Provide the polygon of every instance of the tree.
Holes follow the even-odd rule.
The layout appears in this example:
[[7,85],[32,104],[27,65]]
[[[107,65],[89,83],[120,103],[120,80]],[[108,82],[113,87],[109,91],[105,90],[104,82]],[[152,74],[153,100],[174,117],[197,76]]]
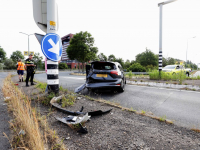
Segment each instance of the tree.
[[[75,60],[75,59],[79,61],[80,62],[82,62],[83,66],[84,66],[84,63],[94,59],[96,58],[96,55],[98,51],[98,48],[93,46],[94,44],[94,39],[91,34],[87,32],[82,32],[82,31],[74,35],[70,42],[70,45],[68,46],[66,51],[68,55],[71,60]],[[84,67],[82,69],[82,71],[84,71]]]
[[23,56],[22,52],[17,50],[18,51],[13,52],[10,58],[11,58],[14,63],[17,63],[19,59],[24,59],[24,54]]
[[167,59],[167,61],[168,63],[166,64],[170,65],[174,65],[175,63],[175,59],[170,57]]
[[153,65],[153,66],[157,66],[158,64],[158,57],[150,50],[146,48],[146,51],[141,53],[141,54],[136,55],[136,62],[140,63],[142,66]]
[[34,63],[37,67],[42,68],[42,63],[43,57],[39,55],[41,54],[39,53],[35,53],[33,57],[33,59]]
[[68,67],[66,63],[59,63],[59,69],[68,69]]
[[121,58],[116,58],[115,61],[116,62],[120,63],[123,68],[124,68],[124,60]]
[[130,62],[130,66],[131,65],[135,63],[137,62],[133,60]]
[[102,61],[107,61],[107,56],[102,53],[101,52],[98,56],[99,60]]
[[108,56],[108,61],[113,61],[113,63],[116,59],[116,57],[112,54]]
[[124,64],[124,69],[128,69],[129,68],[131,64],[130,60],[126,60],[126,62]]
[[164,67],[168,65],[168,62],[166,58],[164,57],[162,57],[162,66]]
[[16,69],[16,63],[14,63],[12,59],[6,59],[4,63],[4,65],[5,67],[3,68],[8,69]]
[[138,63],[136,63],[132,65],[128,68],[128,71],[137,72],[145,72],[146,70],[143,66]]
[[3,48],[2,49],[0,45],[0,63],[3,63],[6,59],[6,53]]

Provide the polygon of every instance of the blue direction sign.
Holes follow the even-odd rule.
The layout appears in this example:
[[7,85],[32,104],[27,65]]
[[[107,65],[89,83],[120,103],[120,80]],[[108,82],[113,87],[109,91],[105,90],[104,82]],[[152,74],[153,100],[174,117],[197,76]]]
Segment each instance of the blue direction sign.
[[62,45],[61,40],[59,36],[60,35],[58,35],[54,33],[50,33],[46,35],[45,35],[42,40],[41,44],[41,48],[44,55],[49,59],[53,61],[59,61],[61,59],[62,51]]

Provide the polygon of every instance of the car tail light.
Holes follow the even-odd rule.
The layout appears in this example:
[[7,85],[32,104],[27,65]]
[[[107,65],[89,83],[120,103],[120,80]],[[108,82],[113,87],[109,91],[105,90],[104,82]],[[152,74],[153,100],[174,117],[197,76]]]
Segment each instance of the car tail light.
[[111,75],[112,74],[118,75],[118,71],[111,71]]
[[121,84],[117,84],[115,85],[121,86]]

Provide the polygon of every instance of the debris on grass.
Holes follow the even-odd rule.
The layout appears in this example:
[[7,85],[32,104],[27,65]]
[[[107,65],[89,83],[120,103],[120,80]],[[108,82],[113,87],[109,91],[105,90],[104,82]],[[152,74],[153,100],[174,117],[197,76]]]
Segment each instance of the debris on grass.
[[[59,117],[55,117],[56,119],[57,120],[66,124],[72,128],[73,129],[75,129],[77,127],[79,130],[76,132],[82,133],[86,133],[88,132],[86,127],[82,127],[82,124],[86,122],[88,120],[93,116],[97,116],[109,113],[112,109],[106,111],[98,110],[93,111],[89,112],[83,112],[84,107],[81,108],[80,111],[70,111],[63,108],[63,97],[65,102],[66,101],[65,97],[67,96],[62,95],[58,97],[53,97],[51,101],[50,100],[51,105],[55,107],[59,110],[66,113],[70,114],[70,116],[65,117],[61,118]],[[75,99],[76,98],[72,99],[75,100]]]

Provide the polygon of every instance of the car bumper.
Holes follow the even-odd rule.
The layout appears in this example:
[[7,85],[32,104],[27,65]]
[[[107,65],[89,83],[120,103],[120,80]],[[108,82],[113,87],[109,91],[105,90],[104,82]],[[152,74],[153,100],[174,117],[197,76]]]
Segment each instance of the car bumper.
[[113,82],[106,82],[92,83],[88,83],[86,84],[86,88],[94,89],[101,88],[117,88],[121,86],[121,83],[122,79],[118,79],[117,81]]

